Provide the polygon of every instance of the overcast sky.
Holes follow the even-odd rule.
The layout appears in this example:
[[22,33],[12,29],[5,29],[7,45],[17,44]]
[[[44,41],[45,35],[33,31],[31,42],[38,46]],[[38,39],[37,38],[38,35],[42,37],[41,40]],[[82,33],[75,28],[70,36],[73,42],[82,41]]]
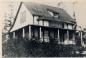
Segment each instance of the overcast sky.
[[[79,26],[82,26],[82,28],[86,28],[86,0],[28,0],[29,1],[27,2],[32,2],[44,4],[52,6],[58,7],[58,3],[61,2],[63,2],[60,7],[65,9],[68,13],[69,14],[70,14],[72,18],[73,12],[73,2],[76,2],[74,9],[75,10],[77,23]],[[4,1],[1,1],[0,4],[0,15],[3,20],[5,18],[3,18],[5,13],[8,12],[9,8],[8,7],[10,1],[6,1],[8,0]],[[19,1],[17,0],[17,2],[14,2],[14,11],[16,14],[16,11],[19,5]],[[28,1],[26,0],[24,0],[24,1]]]

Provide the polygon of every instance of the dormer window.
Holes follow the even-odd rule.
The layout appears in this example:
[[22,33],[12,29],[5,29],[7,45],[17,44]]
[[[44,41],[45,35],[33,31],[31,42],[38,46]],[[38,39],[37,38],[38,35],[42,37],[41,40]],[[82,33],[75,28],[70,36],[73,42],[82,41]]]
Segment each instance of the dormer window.
[[59,17],[59,13],[54,12],[50,11],[48,11],[51,16],[59,18],[57,17]]
[[48,11],[51,16],[54,16],[53,12],[49,11]]
[[59,17],[59,13],[54,13],[54,17],[58,17],[57,18]]

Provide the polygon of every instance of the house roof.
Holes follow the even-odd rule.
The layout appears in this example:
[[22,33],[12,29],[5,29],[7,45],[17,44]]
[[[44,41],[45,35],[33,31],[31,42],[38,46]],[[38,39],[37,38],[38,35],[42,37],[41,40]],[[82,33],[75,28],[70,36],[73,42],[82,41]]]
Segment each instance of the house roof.
[[[16,15],[14,19],[13,25],[11,27],[9,31],[10,33],[10,31],[13,27],[16,21],[16,19],[21,8],[22,4],[24,4],[29,11],[34,15],[38,15],[42,17],[39,17],[39,21],[40,19],[43,20],[45,19],[46,20],[56,21],[69,23],[74,24],[75,22],[75,21],[70,15],[66,13],[66,11],[60,8],[56,7],[49,6],[35,3],[27,2],[21,2],[18,10]],[[55,17],[52,17],[50,13],[49,14],[48,10],[54,12],[59,13],[59,19]]]
[[[47,20],[49,20],[60,21],[70,23],[68,22],[72,23],[76,21],[63,9],[56,7],[54,7],[46,5],[34,3],[28,2],[23,2],[25,6],[26,6],[29,11],[30,9],[30,12],[34,15],[38,15],[43,17],[40,17],[40,19],[44,19],[43,18]],[[50,13],[49,14],[48,10],[56,13],[59,13],[59,19],[57,18],[56,17],[52,19],[52,17]],[[46,19],[46,17],[47,17],[47,18]]]

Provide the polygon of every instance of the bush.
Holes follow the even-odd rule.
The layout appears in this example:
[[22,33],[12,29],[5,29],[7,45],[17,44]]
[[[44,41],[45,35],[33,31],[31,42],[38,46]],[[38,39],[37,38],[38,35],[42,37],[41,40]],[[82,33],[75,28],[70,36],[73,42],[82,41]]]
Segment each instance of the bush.
[[24,38],[19,38],[15,39],[10,39],[5,43],[3,45],[3,56],[7,56],[18,57],[65,57],[75,56],[77,55],[74,55],[74,51],[73,53],[74,49],[76,49],[76,46],[72,45],[64,45],[52,43],[39,43],[35,41],[30,40],[30,42],[28,39]]

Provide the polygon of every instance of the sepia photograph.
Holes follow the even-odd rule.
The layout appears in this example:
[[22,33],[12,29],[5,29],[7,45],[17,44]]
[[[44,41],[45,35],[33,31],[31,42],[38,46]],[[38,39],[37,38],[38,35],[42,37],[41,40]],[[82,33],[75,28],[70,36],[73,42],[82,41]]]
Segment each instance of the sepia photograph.
[[2,7],[3,12],[3,16],[0,14],[3,18],[2,27],[2,58],[10,58],[15,57],[13,58],[23,57],[21,58],[30,57],[64,57],[86,57],[86,18],[86,1],[84,0],[69,0],[71,1],[67,0],[30,0],[24,1],[24,0],[22,1],[4,1],[0,2],[3,8]]

